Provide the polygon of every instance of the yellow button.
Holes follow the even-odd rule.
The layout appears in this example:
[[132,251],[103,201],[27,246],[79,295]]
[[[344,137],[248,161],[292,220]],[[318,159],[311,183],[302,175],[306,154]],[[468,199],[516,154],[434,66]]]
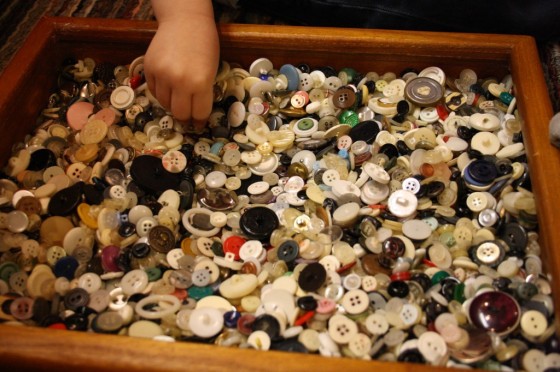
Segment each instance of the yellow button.
[[98,228],[97,219],[91,214],[91,210],[90,205],[89,205],[85,203],[82,203],[78,205],[77,210],[79,216],[82,222],[88,227],[92,229],[96,229]]

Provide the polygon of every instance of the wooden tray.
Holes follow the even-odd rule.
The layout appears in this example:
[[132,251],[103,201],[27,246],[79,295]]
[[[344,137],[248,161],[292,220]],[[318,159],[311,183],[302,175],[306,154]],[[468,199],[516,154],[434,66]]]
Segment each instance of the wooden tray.
[[[559,151],[549,144],[547,128],[552,112],[534,39],[522,36],[289,27],[253,25],[221,25],[222,59],[247,65],[258,57],[269,57],[277,67],[284,63],[305,62],[313,66],[329,64],[336,68],[351,66],[363,71],[396,72],[411,66],[419,69],[434,65],[455,76],[464,68],[472,68],[481,76],[503,77],[507,73],[512,73],[517,90],[518,107],[525,121],[524,136],[539,213],[540,240],[547,269],[553,276],[552,285],[557,318],[560,319],[560,275],[554,269],[560,268],[560,230],[554,226],[554,216],[560,209],[560,160]],[[401,363],[387,363],[276,352],[260,352],[189,343],[167,343],[124,337],[26,327],[0,325],[0,365],[39,369],[78,367],[82,369],[117,370],[157,370],[164,369],[217,371],[230,370],[323,370],[373,370],[377,368],[395,371],[421,370],[430,371],[434,368]],[[0,160],[3,165],[9,157],[11,146],[30,132],[55,83],[55,73],[64,58],[71,56],[126,64],[144,53],[156,29],[156,23],[100,19],[60,18],[45,18],[37,26],[0,78]]]

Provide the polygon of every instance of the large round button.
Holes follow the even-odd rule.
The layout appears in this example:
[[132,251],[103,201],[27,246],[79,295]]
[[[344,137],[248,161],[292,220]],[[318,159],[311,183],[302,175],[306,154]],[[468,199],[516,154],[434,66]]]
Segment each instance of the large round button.
[[179,175],[170,172],[165,169],[160,159],[156,157],[147,155],[143,155],[135,158],[132,162],[130,169],[130,174],[134,181],[140,186],[155,192],[162,192],[168,189],[175,189],[179,186],[180,180]]
[[521,313],[519,305],[516,300],[509,295],[503,292],[493,291],[488,291],[474,297],[469,307],[469,318],[474,326],[483,330],[495,332],[500,335],[505,335],[513,331],[518,324],[520,319]]
[[280,223],[276,214],[274,211],[266,207],[254,207],[247,210],[241,217],[239,222],[241,230],[252,239],[263,240],[269,239],[273,231],[278,228]]

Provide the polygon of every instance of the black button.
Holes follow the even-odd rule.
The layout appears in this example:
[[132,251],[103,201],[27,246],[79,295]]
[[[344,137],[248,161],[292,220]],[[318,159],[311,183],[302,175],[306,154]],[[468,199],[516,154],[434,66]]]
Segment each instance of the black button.
[[159,193],[169,189],[175,189],[178,187],[180,180],[179,175],[168,172],[163,166],[161,159],[153,156],[143,155],[133,159],[130,169],[130,175],[137,184],[145,189]]
[[132,256],[138,259],[140,259],[144,258],[148,256],[150,252],[150,246],[146,243],[135,243],[130,249]]
[[436,197],[442,193],[444,191],[445,187],[444,183],[439,181],[432,181],[427,185],[426,192],[426,196],[430,198],[432,198]]
[[410,291],[408,284],[404,281],[400,280],[395,280],[397,281],[393,281],[388,285],[387,290],[388,294],[392,297],[406,298],[408,295]]
[[79,182],[71,186],[63,189],[54,194],[51,198],[49,202],[48,209],[49,214],[56,216],[65,216],[69,215],[75,211],[77,207],[82,201],[82,193],[84,184],[83,182]]
[[300,273],[298,280],[298,284],[304,291],[311,292],[318,290],[324,283],[327,275],[326,270],[322,264],[316,262],[307,265]]
[[374,141],[380,130],[380,126],[378,122],[374,120],[368,120],[359,123],[350,130],[348,134],[351,138],[353,142],[357,141],[362,140],[370,144]]
[[379,149],[379,153],[386,154],[389,158],[389,159],[398,157],[399,156],[399,152],[396,146],[390,143],[386,143]]
[[136,228],[135,225],[129,222],[125,222],[123,223],[122,223],[118,230],[119,235],[123,237],[128,237],[132,235],[136,232]]
[[97,205],[101,204],[104,199],[103,194],[103,190],[101,190],[94,185],[92,184],[85,184],[83,188],[83,192],[86,202],[91,205]]
[[51,302],[42,297],[36,297],[33,303],[33,314],[32,319],[38,323],[41,323],[46,317],[50,315],[51,307]]
[[56,277],[64,277],[70,280],[74,279],[75,273],[79,265],[77,259],[72,256],[65,256],[58,259],[53,268],[53,272]]
[[49,167],[57,164],[56,161],[57,158],[53,151],[48,149],[44,148],[43,149],[39,149],[31,153],[30,160],[27,170],[33,171],[37,171],[45,169]]
[[240,228],[249,238],[260,240],[268,240],[274,230],[278,228],[280,223],[275,212],[266,207],[254,207],[247,210],[240,218]]
[[477,182],[486,184],[490,183],[494,181],[498,174],[495,164],[487,160],[479,159],[480,160],[475,160],[468,165],[467,170],[468,174]]
[[63,322],[68,330],[81,331],[87,331],[89,322],[88,317],[84,315],[78,314],[72,314],[64,319]]
[[397,359],[399,362],[418,363],[422,364],[426,362],[424,358],[418,349],[414,348],[412,349],[408,349],[404,351],[399,354]]
[[318,305],[317,300],[312,296],[304,296],[299,298],[298,298],[296,302],[298,307],[301,309],[305,311],[312,311],[316,309]]
[[289,352],[308,353],[308,351],[302,343],[301,343],[296,339],[287,339],[289,340],[285,340],[277,342],[273,342],[271,345],[270,349],[272,350],[276,350]]
[[274,316],[267,314],[263,314],[258,316],[257,316],[251,326],[252,330],[255,331],[259,330],[266,332],[269,336],[271,340],[278,340],[280,337],[280,325],[278,320]]
[[503,241],[508,245],[511,250],[519,252],[520,251],[524,252],[526,247],[528,243],[528,238],[526,230],[519,224],[512,222],[504,225],[503,230],[500,236]]

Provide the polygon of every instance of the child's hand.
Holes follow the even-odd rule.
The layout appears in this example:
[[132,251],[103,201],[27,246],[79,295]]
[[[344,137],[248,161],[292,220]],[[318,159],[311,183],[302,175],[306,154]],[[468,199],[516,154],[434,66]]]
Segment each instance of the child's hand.
[[[146,53],[144,64],[146,79],[150,90],[164,108],[171,111],[175,118],[181,121],[192,121],[198,130],[203,127],[211,111],[213,99],[213,85],[219,62],[219,41],[210,1],[200,0],[182,2],[170,1],[162,3],[154,0],[152,2],[159,24],[158,29]],[[168,3],[173,3],[173,9],[168,9]],[[191,6],[197,9],[185,9]],[[193,3],[200,3],[196,7]]]

